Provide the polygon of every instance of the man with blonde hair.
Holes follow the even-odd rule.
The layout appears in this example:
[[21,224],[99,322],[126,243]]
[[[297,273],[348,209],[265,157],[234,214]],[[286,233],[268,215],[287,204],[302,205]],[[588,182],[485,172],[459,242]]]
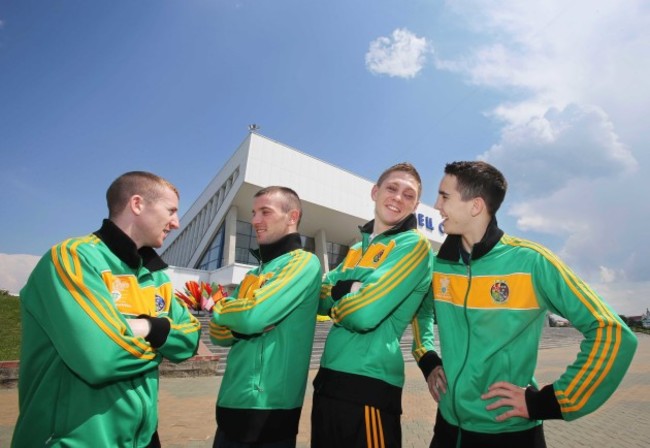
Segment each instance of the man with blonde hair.
[[[410,163],[400,163],[385,170],[371,190],[371,197],[375,204],[374,219],[361,227],[361,242],[352,246],[342,263],[335,269],[326,274],[321,291],[319,314],[331,316],[334,324],[327,338],[319,372],[314,380],[311,445],[316,448],[343,447],[401,447],[401,395],[404,382],[404,362],[399,341],[410,322],[417,329],[421,324],[416,316],[429,289],[432,269],[432,252],[427,238],[417,230],[417,221],[414,214],[421,195],[421,180],[417,171]],[[432,349],[420,347],[419,331],[414,331],[414,353],[418,361],[422,352]]]

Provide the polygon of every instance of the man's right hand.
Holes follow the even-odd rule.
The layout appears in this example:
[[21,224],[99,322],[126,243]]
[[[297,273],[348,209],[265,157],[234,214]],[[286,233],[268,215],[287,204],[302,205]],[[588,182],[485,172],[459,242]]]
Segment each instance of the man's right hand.
[[440,399],[441,393],[446,393],[447,389],[447,382],[445,373],[442,366],[437,366],[432,370],[427,379],[428,388],[434,400],[438,403]]
[[131,318],[126,320],[134,336],[138,337],[142,337],[144,338],[149,335],[149,333],[151,330],[151,324],[148,319],[140,318]]

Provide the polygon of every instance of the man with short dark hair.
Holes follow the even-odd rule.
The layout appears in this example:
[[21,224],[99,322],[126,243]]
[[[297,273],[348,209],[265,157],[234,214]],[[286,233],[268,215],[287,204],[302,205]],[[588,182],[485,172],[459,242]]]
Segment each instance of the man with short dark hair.
[[[546,447],[541,421],[548,419],[574,420],[593,411],[603,404],[618,386],[631,362],[636,346],[636,338],[615,312],[556,256],[541,245],[505,234],[497,225],[496,214],[506,194],[507,183],[502,173],[490,164],[480,161],[453,162],[446,165],[435,206],[443,218],[444,230],[448,235],[436,256],[432,283],[434,300],[425,302],[431,312],[434,306],[443,358],[431,351],[422,356],[428,361],[421,364],[432,396],[439,404],[431,448]],[[549,311],[569,320],[584,336],[577,358],[555,382],[539,389],[533,376],[543,324]],[[433,331],[430,327],[422,332],[430,339]]]
[[295,448],[315,330],[321,275],[320,263],[315,255],[302,249],[301,238],[297,230],[303,213],[298,195],[290,187],[272,186],[258,191],[254,196],[251,222],[260,248],[253,252],[260,262],[259,266],[249,271],[231,296],[216,303],[204,301],[203,308],[212,310],[210,329],[211,340],[217,345],[230,347],[226,369],[219,392],[216,411],[217,427],[214,443],[214,448]]
[[164,357],[176,363],[193,356],[198,346],[201,325],[174,296],[172,286],[165,270],[167,266],[153,249],[161,247],[167,234],[178,227],[178,191],[171,183],[152,173],[136,171],[123,174],[112,183],[107,192],[109,215],[99,230],[87,236],[69,239],[53,247],[38,263],[21,293],[22,339],[19,379],[19,415],[12,441],[12,447],[74,446],[103,447],[160,447],[157,431],[158,366]]

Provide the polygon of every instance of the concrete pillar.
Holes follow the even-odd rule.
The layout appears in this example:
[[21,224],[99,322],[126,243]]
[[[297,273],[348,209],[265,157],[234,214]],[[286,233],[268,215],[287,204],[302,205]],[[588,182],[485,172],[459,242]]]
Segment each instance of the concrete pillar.
[[236,235],[238,211],[236,206],[231,206],[226,215],[224,222],[225,227],[224,234],[224,249],[223,247],[224,261],[223,266],[231,265],[235,263],[236,245]]
[[324,273],[329,272],[329,259],[327,251],[327,237],[325,232],[322,228],[314,235],[315,245],[315,253],[319,260],[321,264]]

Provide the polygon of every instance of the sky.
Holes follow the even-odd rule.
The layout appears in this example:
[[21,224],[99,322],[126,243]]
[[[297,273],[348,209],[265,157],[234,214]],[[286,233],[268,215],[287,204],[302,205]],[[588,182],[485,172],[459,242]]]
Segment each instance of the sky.
[[248,125],[256,123],[261,134],[373,181],[385,167],[404,160],[415,164],[423,178],[423,202],[433,206],[445,163],[457,160],[486,160],[501,169],[509,181],[509,192],[497,218],[507,233],[539,242],[555,252],[621,314],[638,315],[650,307],[650,245],[646,228],[650,218],[650,156],[647,126],[650,109],[650,3],[640,0],[548,0],[543,2],[396,0],[307,2],[298,0],[157,0],[71,1],[1,0],[0,9],[0,289],[19,290],[36,258],[62,239],[95,231],[107,214],[104,196],[109,183],[125,171],[149,170],[172,181],[181,191],[180,214],[186,211],[248,134]]

